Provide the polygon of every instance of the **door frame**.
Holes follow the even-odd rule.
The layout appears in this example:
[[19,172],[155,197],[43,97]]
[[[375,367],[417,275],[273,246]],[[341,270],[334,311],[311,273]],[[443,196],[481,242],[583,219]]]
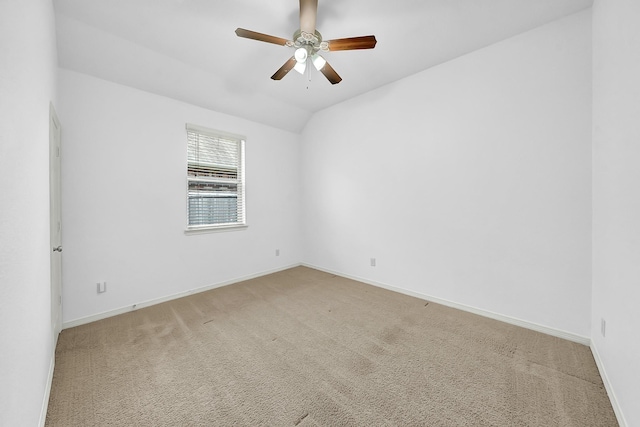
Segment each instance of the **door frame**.
[[[54,349],[59,334],[62,328],[62,246],[61,195],[61,130],[60,123],[52,103],[50,103],[49,114],[49,154],[50,162],[49,166],[50,202],[50,259],[51,295],[51,324]],[[54,248],[60,249],[54,251]]]

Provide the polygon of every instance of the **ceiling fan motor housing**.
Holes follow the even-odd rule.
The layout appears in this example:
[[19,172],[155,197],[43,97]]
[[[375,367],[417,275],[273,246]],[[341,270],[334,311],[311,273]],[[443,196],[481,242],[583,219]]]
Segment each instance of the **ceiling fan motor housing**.
[[300,0],[300,29],[295,32],[291,40],[240,28],[236,28],[236,36],[289,47],[295,49],[295,54],[282,65],[271,78],[275,80],[281,80],[289,71],[294,70],[304,74],[309,58],[313,66],[325,76],[331,84],[338,84],[342,79],[326,60],[320,55],[319,51],[330,51],[364,49],[373,49],[377,43],[374,35],[336,39],[323,42],[321,34],[316,30],[317,0]]
[[297,30],[292,37],[293,41],[286,42],[288,46],[297,48],[304,47],[308,47],[311,49],[307,49],[309,56],[319,51],[319,50],[328,51],[328,43],[323,41],[322,42],[322,37],[319,31],[315,30],[314,34],[309,33],[299,30]]

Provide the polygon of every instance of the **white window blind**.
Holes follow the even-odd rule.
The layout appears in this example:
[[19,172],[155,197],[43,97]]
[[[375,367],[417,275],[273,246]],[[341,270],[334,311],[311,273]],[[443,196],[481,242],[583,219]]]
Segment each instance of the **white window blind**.
[[188,229],[209,228],[218,228],[245,225],[244,146],[244,137],[229,134],[193,125],[187,124],[187,140],[188,144],[187,169],[188,195],[187,205],[188,215]]

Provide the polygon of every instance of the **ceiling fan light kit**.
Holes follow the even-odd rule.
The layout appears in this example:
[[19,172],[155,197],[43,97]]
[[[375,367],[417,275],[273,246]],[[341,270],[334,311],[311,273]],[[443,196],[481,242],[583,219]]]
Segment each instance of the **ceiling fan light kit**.
[[319,53],[321,51],[325,52],[342,50],[373,49],[378,41],[373,35],[323,41],[322,37],[315,27],[317,12],[317,0],[300,0],[300,28],[293,35],[292,40],[277,37],[240,28],[236,28],[236,36],[280,45],[296,49],[293,56],[270,78],[274,80],[281,80],[292,68],[303,75],[306,69],[307,62],[311,61],[315,68],[319,71],[333,84],[339,83],[342,79],[337,73]]
[[[303,75],[306,69],[306,61],[296,61],[296,63],[294,67],[294,70]],[[280,80],[278,79],[273,79],[276,80]]]
[[296,59],[296,61],[301,62],[305,62],[309,56],[308,47],[304,46],[306,47],[300,47],[296,50],[294,55]]
[[312,62],[314,66],[318,71],[322,70],[326,63],[326,61],[321,55],[315,54],[311,57]]

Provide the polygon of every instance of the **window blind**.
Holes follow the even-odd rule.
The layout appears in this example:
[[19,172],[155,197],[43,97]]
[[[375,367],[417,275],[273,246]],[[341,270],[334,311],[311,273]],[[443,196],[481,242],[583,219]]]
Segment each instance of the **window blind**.
[[187,165],[188,199],[187,207],[188,213],[188,227],[194,228],[239,225],[245,225],[244,166],[244,137],[238,136],[187,124]]

